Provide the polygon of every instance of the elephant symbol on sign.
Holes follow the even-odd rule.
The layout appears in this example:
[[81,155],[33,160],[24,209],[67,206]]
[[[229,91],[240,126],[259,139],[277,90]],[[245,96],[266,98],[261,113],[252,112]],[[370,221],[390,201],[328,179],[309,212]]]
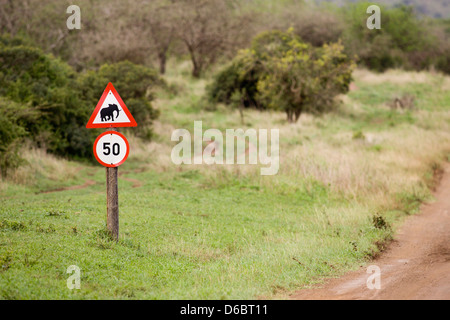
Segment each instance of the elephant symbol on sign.
[[109,107],[104,108],[100,111],[101,119],[102,122],[111,120],[114,121],[114,111],[116,111],[117,112],[116,119],[119,115],[119,111],[123,111],[121,110],[119,110],[117,105],[115,104],[109,104]]

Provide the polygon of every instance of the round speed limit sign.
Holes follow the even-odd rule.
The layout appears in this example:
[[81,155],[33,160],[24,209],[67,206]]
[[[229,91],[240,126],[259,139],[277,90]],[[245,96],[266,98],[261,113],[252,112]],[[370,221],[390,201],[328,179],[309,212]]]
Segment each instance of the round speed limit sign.
[[127,158],[129,153],[129,144],[127,140],[124,135],[118,132],[114,131],[106,131],[97,137],[93,148],[94,154],[98,162],[104,166],[109,167],[117,167],[121,165]]

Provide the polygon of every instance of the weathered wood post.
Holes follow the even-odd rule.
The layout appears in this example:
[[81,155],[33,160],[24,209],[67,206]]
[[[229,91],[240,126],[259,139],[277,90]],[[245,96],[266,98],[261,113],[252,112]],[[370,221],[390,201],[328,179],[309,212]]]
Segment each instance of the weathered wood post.
[[[118,167],[106,167],[106,176],[107,198],[107,229],[110,233],[112,237],[115,241],[118,241],[119,235],[119,214],[118,191]],[[108,131],[117,131],[116,129],[112,128]]]

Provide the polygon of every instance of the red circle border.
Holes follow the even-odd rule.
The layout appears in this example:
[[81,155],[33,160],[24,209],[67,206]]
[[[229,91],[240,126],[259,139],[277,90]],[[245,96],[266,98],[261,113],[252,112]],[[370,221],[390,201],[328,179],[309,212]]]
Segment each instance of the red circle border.
[[[98,136],[95,141],[94,143],[93,150],[94,155],[97,161],[103,166],[112,168],[117,167],[124,163],[128,157],[130,148],[129,145],[128,141],[124,135],[119,132],[115,131],[106,131]],[[96,152],[96,147],[100,139],[107,134],[115,134],[121,137],[125,142],[127,147],[127,151],[125,156],[123,160],[116,164],[107,164],[100,160]]]

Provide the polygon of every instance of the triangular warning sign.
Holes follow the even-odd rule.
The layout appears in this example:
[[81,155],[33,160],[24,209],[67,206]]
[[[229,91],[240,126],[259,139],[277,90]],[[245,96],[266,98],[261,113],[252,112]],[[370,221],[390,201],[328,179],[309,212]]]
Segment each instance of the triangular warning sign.
[[88,128],[97,128],[120,127],[134,127],[138,125],[135,120],[112,84],[109,82],[101,97],[97,105],[86,126]]

